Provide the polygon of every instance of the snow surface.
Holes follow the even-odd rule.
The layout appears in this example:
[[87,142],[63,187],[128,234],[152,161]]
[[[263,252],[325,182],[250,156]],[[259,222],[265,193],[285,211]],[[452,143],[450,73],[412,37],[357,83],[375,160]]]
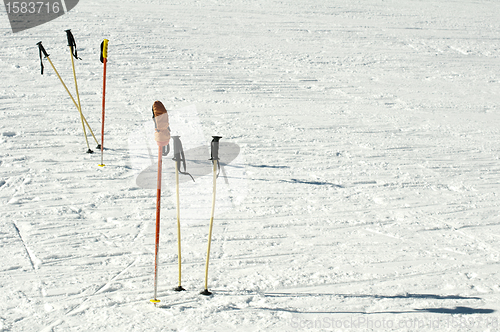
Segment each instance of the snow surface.
[[[499,214],[500,164],[500,2],[493,0],[287,0],[172,0],[117,0],[101,1],[81,0],[73,10],[49,23],[13,35],[5,10],[1,10],[0,94],[0,331],[500,331],[500,218]],[[188,291],[177,294],[177,228],[171,157],[165,157],[160,247],[159,308],[149,302],[153,295],[153,276],[156,191],[140,187],[135,179],[156,161],[150,106],[159,99],[169,108],[173,133],[181,136],[186,150],[208,145],[212,135],[223,135],[222,142],[237,144],[242,150],[219,178],[209,277],[210,298],[202,296],[211,197],[211,174],[181,183],[182,284]],[[54,64],[76,97],[65,30],[72,29],[81,61],[75,62],[83,113],[100,141],[102,68],[98,55],[101,41],[109,38],[104,166],[99,168],[100,153],[88,154],[78,113],[46,59],[42,77],[36,43],[42,41]],[[97,145],[89,134],[90,147]]]

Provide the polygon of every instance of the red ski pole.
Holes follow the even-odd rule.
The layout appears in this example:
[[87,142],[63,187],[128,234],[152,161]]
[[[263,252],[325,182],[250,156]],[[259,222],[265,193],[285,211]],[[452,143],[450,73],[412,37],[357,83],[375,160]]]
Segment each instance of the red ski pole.
[[157,141],[158,149],[157,197],[156,204],[156,224],[155,247],[154,279],[154,298],[150,300],[156,306],[160,301],[157,297],[158,272],[159,260],[158,254],[159,252],[160,226],[161,191],[162,167],[162,163],[163,147],[169,144],[170,136],[170,132],[167,112],[162,103],[156,100],[153,106],[153,118],[155,122],[155,140]]
[[108,40],[106,39],[105,38],[101,44],[101,61],[104,65],[103,74],[103,86],[102,109],[102,118],[101,139],[101,143],[100,147],[101,151],[101,164],[98,165],[102,167],[104,167],[105,166],[103,162],[104,136],[104,131],[105,109],[105,103],[106,81],[106,76],[107,56]]

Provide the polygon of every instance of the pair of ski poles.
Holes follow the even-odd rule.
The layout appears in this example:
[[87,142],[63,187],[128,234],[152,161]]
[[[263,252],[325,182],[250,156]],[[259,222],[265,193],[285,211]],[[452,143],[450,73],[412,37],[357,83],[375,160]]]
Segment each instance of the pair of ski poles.
[[91,128],[83,114],[82,110],[75,69],[74,58],[80,59],[77,54],[76,43],[73,35],[70,29],[66,30],[65,31],[67,35],[68,44],[70,52],[71,60],[77,100],[76,101],[61,77],[50,58],[49,55],[43,46],[41,41],[37,43],[39,49],[39,53],[41,66],[41,73],[43,76],[43,68],[42,53],[48,61],[68,94],[76,107],[79,113],[86,142],[87,148],[87,153],[93,153],[93,152],[89,144],[86,129],[87,126],[94,139],[97,144],[97,149],[101,149],[101,166],[105,166],[102,161],[103,147],[104,116],[104,105],[106,69],[107,49],[107,39],[105,39],[103,43],[104,47],[101,51],[101,57],[104,64],[103,102],[103,110],[102,133],[102,144],[99,144]]
[[[178,286],[173,290],[178,291],[185,291],[181,284],[181,243],[180,220],[179,180],[179,173],[186,174],[185,169],[185,160],[179,136],[173,136],[174,148],[175,173],[176,187],[177,220],[178,240]],[[219,158],[218,153],[220,136],[212,136],[211,149],[211,158],[213,169],[213,181],[212,204],[208,240],[207,254],[205,268],[205,278],[204,289],[200,294],[208,296],[212,294],[208,289],[208,275],[212,233],[214,217],[216,193],[216,187],[217,171],[219,167]],[[158,260],[159,243],[160,221],[161,182],[163,146],[159,145],[158,156],[157,196],[156,207],[156,228],[155,251],[154,287],[154,298],[150,301],[156,305],[161,301],[157,297]],[[184,162],[184,172],[179,171],[181,162]]]

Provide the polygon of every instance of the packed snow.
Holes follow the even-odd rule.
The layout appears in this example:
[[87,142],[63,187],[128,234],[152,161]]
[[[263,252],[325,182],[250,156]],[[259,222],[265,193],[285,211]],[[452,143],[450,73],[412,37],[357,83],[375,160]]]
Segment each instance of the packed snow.
[[[5,10],[0,11],[0,72],[0,256],[0,331],[494,331],[500,330],[500,220],[499,209],[500,171],[500,2],[493,0],[297,0],[285,1],[173,0],[81,0],[75,8],[47,24],[13,34]],[[181,175],[180,196],[183,292],[172,291],[178,282],[176,199],[172,155],[164,157],[158,290],[159,306],[152,305],[153,291],[156,189],[153,181],[157,157],[151,109],[154,100],[161,100],[169,111],[172,134],[180,136],[186,152],[188,172],[203,164],[194,181]],[[208,284],[213,296],[202,296],[212,195],[212,178],[208,151],[212,135],[220,135],[223,165],[218,180]],[[42,76],[37,44],[40,40],[73,97],[77,97],[66,33],[67,28],[74,34],[79,58],[75,65],[82,110],[96,138],[86,129],[92,153],[88,155],[80,115],[46,58]],[[101,132],[103,65],[99,60],[100,42],[109,38],[103,166],[99,168]]]

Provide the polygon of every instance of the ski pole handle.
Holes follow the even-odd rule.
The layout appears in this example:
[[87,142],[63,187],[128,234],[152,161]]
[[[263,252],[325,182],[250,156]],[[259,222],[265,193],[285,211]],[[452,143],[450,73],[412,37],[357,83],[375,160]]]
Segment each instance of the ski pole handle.
[[71,48],[72,54],[76,59],[80,59],[77,54],[76,46],[76,42],[72,33],[70,29],[64,31],[67,33],[68,46]]
[[[41,73],[43,76],[44,69],[42,57],[42,52],[45,57],[46,58],[50,57],[49,56],[43,46],[41,41],[37,43],[37,45],[39,49],[39,53],[41,69]],[[50,59],[49,60],[50,62]]]
[[170,138],[170,131],[169,124],[168,115],[167,111],[164,106],[160,101],[155,101],[152,108],[153,115],[153,119],[155,123],[155,131],[154,138],[157,142],[158,145],[166,146],[169,142]]
[[100,59],[101,63],[104,63],[104,59],[107,59],[107,55],[108,45],[109,40],[105,38],[101,44],[101,54]]
[[38,42],[36,45],[39,47],[40,53],[41,51],[46,58],[49,56],[44,48],[42,44],[42,41]]
[[66,34],[67,34],[68,46],[73,47],[71,46],[75,46],[74,38],[72,34],[70,29],[66,30],[65,29]]
[[211,156],[210,160],[219,160],[218,152],[219,150],[219,140],[223,137],[217,136],[213,136],[212,135],[213,139],[211,143]]

